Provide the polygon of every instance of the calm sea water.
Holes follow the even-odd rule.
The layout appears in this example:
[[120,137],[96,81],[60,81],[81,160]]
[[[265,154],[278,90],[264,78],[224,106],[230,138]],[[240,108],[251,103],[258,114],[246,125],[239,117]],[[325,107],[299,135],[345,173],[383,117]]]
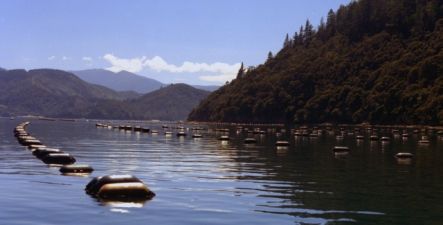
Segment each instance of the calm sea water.
[[[130,133],[111,129],[96,128],[94,122],[68,122],[32,121],[27,130],[48,146],[59,148],[74,155],[79,163],[92,165],[95,171],[88,177],[62,176],[56,168],[46,166],[15,140],[12,130],[21,120],[0,119],[0,218],[1,224],[206,224],[240,224],[245,225],[274,224],[278,225],[291,224],[443,224],[443,141],[435,135],[431,135],[431,145],[420,147],[417,143],[419,136],[411,134],[407,141],[393,137],[390,131],[379,131],[392,138],[391,143],[371,142],[367,138],[358,144],[353,136],[345,136],[344,141],[337,141],[334,134],[325,133],[317,138],[297,138],[287,133],[279,137],[272,133],[262,136],[255,136],[259,142],[254,145],[245,145],[242,140],[249,135],[245,132],[237,134],[235,128],[230,129],[231,142],[223,143],[217,139],[221,134],[214,131],[203,131],[204,138],[197,140],[190,138],[165,137],[160,123],[145,125],[160,131],[158,135]],[[143,180],[157,195],[153,200],[142,203],[123,203],[101,202],[86,195],[83,189],[92,177],[109,174],[132,174]],[[393,156],[398,152],[411,152],[416,155],[411,164],[399,164]],[[351,148],[350,154],[343,157],[335,157],[331,150],[336,145],[345,145]],[[290,140],[291,146],[286,149],[277,149],[273,144],[280,139]]]

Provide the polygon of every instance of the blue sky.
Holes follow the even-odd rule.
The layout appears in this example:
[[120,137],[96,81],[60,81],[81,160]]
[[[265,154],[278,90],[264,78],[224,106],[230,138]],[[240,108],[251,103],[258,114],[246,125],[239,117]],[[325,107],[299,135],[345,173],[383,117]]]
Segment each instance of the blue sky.
[[286,33],[294,33],[309,18],[315,25],[331,9],[337,9],[340,4],[347,4],[350,0],[185,0],[68,0],[6,0],[1,2],[0,25],[0,66],[7,69],[20,68],[54,68],[68,70],[75,70],[95,68],[103,68],[115,71],[123,69],[168,83],[183,82],[193,84],[220,84],[231,78],[238,68],[240,61],[248,66],[260,64],[264,61],[269,51],[277,52],[281,47]]

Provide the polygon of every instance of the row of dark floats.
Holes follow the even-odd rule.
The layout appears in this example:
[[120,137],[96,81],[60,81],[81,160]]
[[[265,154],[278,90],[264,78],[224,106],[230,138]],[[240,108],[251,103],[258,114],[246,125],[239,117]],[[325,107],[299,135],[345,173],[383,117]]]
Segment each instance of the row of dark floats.
[[[97,123],[95,127],[100,128],[116,129],[130,132],[149,133],[156,135],[160,132],[157,130],[152,130],[149,128],[139,126],[123,125],[118,125],[118,126],[100,123]],[[166,129],[172,128],[177,130],[176,135],[178,137],[185,137],[188,135],[185,130],[187,129],[182,126],[170,127],[167,125],[162,125],[162,129]],[[201,127],[193,127],[192,130],[193,131],[192,138],[201,138],[204,136],[198,132],[205,129]],[[291,144],[288,141],[280,140],[274,144],[278,147],[287,147]],[[253,144],[257,143],[257,139],[250,137],[244,139],[244,144]],[[222,135],[218,137],[218,140],[223,141],[229,141],[230,139],[229,135]],[[224,128],[216,129],[217,132],[225,133],[229,133],[229,129]],[[173,131],[165,130],[164,133],[165,136],[173,136]],[[256,134],[265,134],[265,131],[260,130],[250,131]]]
[[[335,137],[337,142],[341,142],[347,137],[354,137],[357,142],[362,142],[367,138],[363,133],[369,134],[369,138],[368,138],[370,142],[376,142],[380,141],[382,144],[386,144],[391,141],[391,137],[387,136],[379,136],[377,133],[379,129],[370,127],[366,128],[362,131],[362,128],[357,127],[352,130],[346,130],[345,128],[341,128],[338,133]],[[294,130],[295,137],[318,138],[324,131],[320,129],[315,129],[311,131],[305,128]],[[420,140],[418,140],[418,145],[425,146],[430,144],[429,138],[426,134],[427,130],[425,129],[421,130],[415,129],[411,132],[416,135],[420,135]],[[410,135],[407,130],[391,129],[390,131],[395,138],[400,138],[404,141],[409,139]],[[415,156],[409,152],[400,152],[394,155],[398,160],[410,160]],[[333,151],[336,154],[342,155],[346,154],[350,152],[350,148],[346,146],[334,146]],[[325,129],[330,134],[336,133],[330,128]],[[443,131],[440,130],[436,133],[440,136],[443,136]],[[388,129],[382,129],[386,131]]]
[[[336,135],[337,142],[340,143],[346,137],[354,137],[357,142],[361,142],[368,138],[362,134],[365,133],[369,133],[369,141],[374,142],[381,141],[382,145],[390,142],[391,138],[387,136],[381,136],[377,135],[378,129],[371,127],[361,128],[363,127],[357,127],[353,129],[341,127],[338,131],[338,135]],[[321,128],[317,127],[310,128],[306,127],[301,127],[299,128],[290,130],[291,134],[297,138],[307,138],[314,139],[319,137],[324,133],[335,134],[336,132],[330,127]],[[129,132],[134,132],[158,134],[159,130],[152,130],[146,127],[126,125],[116,125],[101,123],[97,123],[95,127],[121,130]],[[258,135],[265,135],[269,133],[274,133],[278,136],[280,136],[287,131],[282,127],[278,131],[273,128],[266,129],[237,126],[236,128],[237,134],[244,131],[249,134]],[[161,128],[165,129],[164,134],[167,136],[172,136],[174,132],[166,130],[170,128],[177,129],[176,136],[181,137],[187,137],[186,128],[182,126],[170,127],[164,124]],[[425,129],[414,129],[412,133],[421,137],[417,144],[424,146],[430,144],[429,137],[425,134],[427,130]],[[392,135],[397,138],[399,137],[406,141],[410,135],[406,129],[391,129]],[[351,151],[349,147],[340,145],[332,147],[332,152],[336,155],[346,155]],[[229,128],[216,128],[215,131],[223,134],[217,138],[222,141],[229,141],[230,137],[225,134],[229,134],[230,130]],[[395,158],[399,160],[410,160],[415,156],[409,152],[400,152],[395,154]],[[202,134],[197,132],[204,129],[200,127],[194,127],[193,130],[192,138],[202,138]],[[275,146],[280,147],[286,147],[290,146],[290,142],[285,140],[279,140],[275,142]],[[248,137],[244,139],[244,144],[256,144],[258,140],[252,137]],[[436,133],[443,138],[443,131],[441,129]],[[385,128],[381,128],[381,130],[385,130]]]
[[[93,178],[86,186],[85,189],[86,193],[97,199],[106,200],[131,201],[139,201],[148,200],[154,197],[155,195],[141,180],[134,176],[130,175],[107,175]],[[74,156],[57,148],[51,148],[45,145],[39,140],[26,131],[26,128],[31,122],[24,122],[15,127],[14,134],[20,144],[28,148],[33,155],[44,163],[52,166],[56,166],[60,167],[60,172],[65,175],[87,175],[93,172],[93,168],[88,165],[75,164],[76,160]]]

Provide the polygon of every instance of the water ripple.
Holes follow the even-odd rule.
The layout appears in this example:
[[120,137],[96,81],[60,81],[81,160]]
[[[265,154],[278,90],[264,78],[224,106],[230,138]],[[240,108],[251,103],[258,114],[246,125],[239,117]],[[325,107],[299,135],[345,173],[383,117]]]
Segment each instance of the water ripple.
[[[443,209],[439,206],[443,197],[441,173],[443,162],[437,149],[441,145],[430,146],[428,151],[420,150],[416,164],[400,167],[392,156],[397,146],[414,152],[413,143],[406,145],[395,140],[382,151],[378,151],[367,145],[357,145],[349,139],[344,140],[354,151],[346,159],[336,159],[331,153],[332,146],[337,145],[335,137],[326,135],[314,140],[302,140],[291,138],[287,133],[277,138],[272,132],[264,136],[257,136],[258,143],[254,145],[245,145],[242,140],[249,135],[245,133],[230,133],[231,140],[223,143],[217,140],[221,133],[205,130],[201,139],[164,137],[160,123],[147,123],[143,125],[160,131],[158,135],[122,132],[111,129],[97,129],[92,122],[61,122],[33,121],[28,130],[49,146],[59,148],[74,155],[79,163],[91,164],[96,171],[89,177],[60,176],[58,169],[45,166],[15,141],[11,131],[18,121],[0,120],[0,178],[2,182],[0,191],[5,197],[0,200],[0,204],[9,206],[0,214],[0,218],[11,224],[67,224],[73,221],[77,224],[145,224],[149,222],[155,224],[282,224],[418,224],[426,219],[413,213],[426,210],[428,218],[437,218]],[[145,181],[157,195],[152,201],[139,203],[101,202],[91,198],[83,192],[83,188],[92,176],[131,173]],[[290,140],[291,147],[279,150],[273,145],[278,138]]]

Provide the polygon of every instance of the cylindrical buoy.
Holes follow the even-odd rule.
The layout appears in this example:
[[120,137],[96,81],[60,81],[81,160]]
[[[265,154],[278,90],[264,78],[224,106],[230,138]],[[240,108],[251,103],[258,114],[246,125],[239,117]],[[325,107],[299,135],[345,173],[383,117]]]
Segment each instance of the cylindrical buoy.
[[21,140],[20,143],[25,146],[34,145],[42,145],[42,144],[39,140],[35,139],[24,139],[26,140]]
[[397,153],[395,156],[396,158],[403,159],[409,159],[413,158],[413,154],[411,153],[403,152],[399,152],[401,153]]
[[109,175],[107,176],[99,177],[94,179],[90,181],[86,187],[86,190],[89,194],[96,195],[102,186],[109,183],[119,183],[138,182],[142,182],[137,177],[130,175]]
[[30,134],[25,131],[14,131],[14,136],[18,138],[18,137],[23,136],[27,136]]
[[53,153],[63,153],[60,149],[52,148],[39,148],[37,149],[32,152],[37,158],[41,159],[48,155],[48,154]]
[[377,135],[371,135],[370,138],[371,141],[378,141],[378,139],[379,139]]
[[254,138],[246,138],[244,141],[245,144],[253,144],[257,142],[258,141]]
[[65,165],[60,168],[60,172],[64,174],[71,173],[91,173],[93,172],[93,168],[91,166],[87,165]]
[[51,153],[47,155],[41,160],[46,164],[52,164],[67,165],[75,163],[75,158],[69,154],[65,153]]
[[282,147],[283,146],[289,146],[289,142],[287,141],[277,141],[275,145],[278,146]]
[[111,183],[103,185],[97,193],[97,197],[105,199],[150,199],[156,195],[151,191],[148,188],[144,183],[138,182],[131,182],[129,183]]
[[383,136],[383,138],[382,136],[380,140],[383,142],[389,142],[390,140],[390,138],[389,137]]
[[[17,139],[20,144],[26,146],[28,142],[36,141],[40,141],[33,137],[26,137],[24,138],[19,138]],[[35,143],[30,143],[33,144]]]
[[87,193],[95,197],[103,199],[133,200],[135,199],[140,200],[146,200],[150,199],[155,196],[155,193],[150,190],[143,182],[134,176],[130,175],[107,175],[109,176],[97,177],[91,180],[87,185],[85,189]]
[[98,177],[93,178],[87,185],[86,184],[85,191],[89,194],[93,194],[91,193],[90,192],[90,191],[94,185],[96,185],[98,181],[103,177],[100,176]]
[[177,137],[183,137],[188,135],[183,131],[178,131],[180,132],[177,132],[176,136],[177,134]]
[[27,146],[30,150],[34,150],[40,148],[45,148],[48,146],[42,145],[31,145]]
[[350,151],[349,147],[343,146],[336,146],[333,148],[333,152],[336,153],[346,153]]
[[430,142],[427,136],[423,136],[420,138],[422,139],[417,142],[421,145],[426,145],[430,144]]
[[31,136],[27,134],[25,135],[18,135],[16,138],[19,140],[33,139],[37,139],[36,138]]
[[220,135],[219,140],[223,141],[227,141],[230,140],[229,136],[225,135],[222,136],[221,137]]

